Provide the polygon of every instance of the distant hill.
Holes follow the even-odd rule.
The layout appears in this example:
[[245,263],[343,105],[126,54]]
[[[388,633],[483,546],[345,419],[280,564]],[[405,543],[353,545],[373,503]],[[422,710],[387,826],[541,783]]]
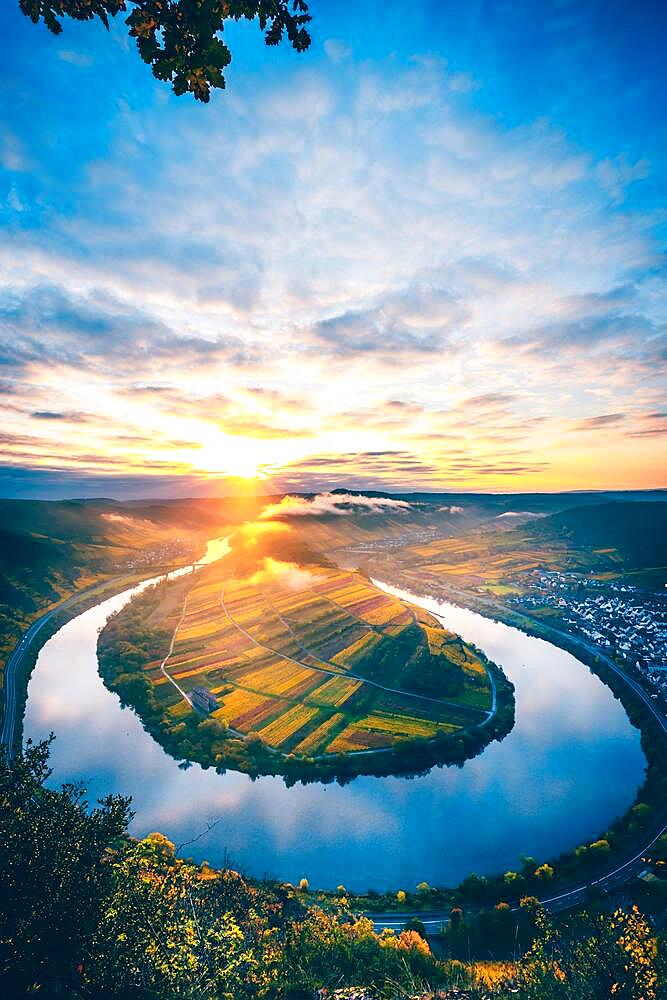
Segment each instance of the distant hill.
[[201,555],[206,539],[223,533],[226,524],[235,524],[255,514],[265,501],[251,498],[242,500],[194,499],[171,501],[138,501],[120,502],[110,499],[54,501],[0,500],[0,676],[3,661],[21,631],[36,613],[76,589],[98,579],[136,571],[150,575],[153,567]]
[[613,502],[589,506],[578,506],[549,516],[522,528],[522,533],[540,542],[567,542],[569,546],[592,553],[612,549],[616,550],[626,569],[641,569],[667,565],[667,502],[655,502],[647,501],[640,504],[633,502]]

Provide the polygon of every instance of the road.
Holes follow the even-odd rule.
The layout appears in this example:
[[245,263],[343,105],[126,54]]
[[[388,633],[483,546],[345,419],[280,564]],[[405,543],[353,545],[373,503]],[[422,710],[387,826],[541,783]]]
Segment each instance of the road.
[[[595,878],[581,883],[559,894],[540,897],[540,901],[550,913],[560,912],[584,903],[591,888],[597,889],[605,893],[616,889],[636,877],[645,866],[642,859],[667,830],[667,817],[663,817],[651,838],[641,849],[631,857]],[[659,708],[640,684],[613,661],[609,656],[587,641],[549,626],[547,631],[599,658],[637,695],[656,721],[662,733],[667,737],[667,720]],[[386,927],[400,930],[406,922],[413,918],[421,921],[429,932],[436,932],[449,921],[449,911],[438,911],[394,913],[375,914],[370,911],[367,915],[373,920],[376,931]],[[498,618],[502,612],[494,605],[489,607]],[[461,600],[467,595],[450,588]],[[477,610],[464,604],[469,610]],[[519,909],[514,905],[513,910]]]
[[[557,895],[539,897],[541,903],[550,913],[558,913],[585,903],[589,889],[596,888],[602,892],[607,893],[618,888],[638,875],[645,865],[642,859],[667,829],[667,822],[665,820],[647,845],[629,859],[595,878],[582,883]],[[365,914],[373,920],[375,930],[379,933],[384,927],[399,930],[411,919],[416,919],[422,922],[429,933],[436,933],[449,922],[449,910],[444,910],[423,911],[375,913],[369,912]],[[516,904],[511,907],[515,913],[520,907]]]
[[[659,707],[642,686],[624,670],[606,653],[593,643],[551,625],[547,625],[541,622],[536,623],[536,631],[530,630],[530,616],[521,615],[529,625],[523,629],[537,638],[549,641],[545,636],[553,635],[553,643],[567,652],[571,652],[563,640],[597,658],[612,670],[642,701],[656,721],[663,734],[667,737],[667,719]],[[494,602],[485,600],[478,595],[473,596],[448,584],[444,589],[444,596],[435,599],[455,603],[467,610],[480,614],[485,613],[479,610],[480,605],[488,611],[487,617],[492,617],[513,628],[522,628],[514,622],[505,620],[502,607]]]
[[182,612],[181,616],[172,634],[169,648],[167,654],[160,665],[160,671],[165,677],[175,688],[186,702],[192,707],[192,702],[190,697],[172,676],[166,671],[166,665],[168,661],[173,654],[174,647],[178,631],[182,624],[186,615],[187,607],[187,599],[188,595],[186,594],[184,600]]
[[644,689],[642,685],[628,674],[610,657],[592,644],[572,635],[550,627],[550,631],[567,638],[569,642],[597,657],[609,667],[640,699],[656,720],[663,734],[667,737],[667,720],[659,707]]
[[55,606],[35,620],[23,634],[6,663],[4,677],[4,715],[0,743],[10,759],[12,755],[15,741],[17,715],[17,679],[20,666],[31,646],[33,640],[43,628],[52,618],[79,601],[82,597],[103,585],[114,582],[113,579],[98,582],[80,590]]
[[[87,594],[101,587],[126,578],[117,578],[96,583],[75,593],[36,619],[24,633],[6,663],[4,684],[5,710],[0,741],[10,758],[14,747],[16,727],[17,685],[18,671],[36,636],[51,619],[79,601]],[[642,858],[667,830],[666,818],[654,832],[651,840],[630,858],[593,879],[581,883],[557,895],[541,897],[541,902],[551,912],[558,912],[575,906],[585,901],[588,890],[592,887],[607,892],[617,888],[636,876],[643,866]],[[658,707],[642,687],[609,657],[595,647],[569,634],[550,628],[553,632],[600,658],[643,702],[657,722],[663,734],[667,737],[667,721]],[[369,914],[377,930],[387,927],[400,929],[406,921],[416,917],[433,933],[449,921],[449,910]],[[229,616],[221,594],[221,605],[239,631],[246,631]],[[246,633],[252,641],[257,642],[250,634]]]

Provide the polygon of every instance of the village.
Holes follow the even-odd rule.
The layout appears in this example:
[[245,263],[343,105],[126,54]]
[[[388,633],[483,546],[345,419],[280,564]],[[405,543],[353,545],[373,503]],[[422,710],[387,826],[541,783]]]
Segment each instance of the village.
[[644,589],[619,582],[597,580],[570,573],[540,571],[527,578],[527,590],[521,594],[507,597],[507,602],[522,610],[555,609],[569,631],[580,634],[602,647],[624,666],[634,668],[650,686],[652,696],[667,701],[667,593]]

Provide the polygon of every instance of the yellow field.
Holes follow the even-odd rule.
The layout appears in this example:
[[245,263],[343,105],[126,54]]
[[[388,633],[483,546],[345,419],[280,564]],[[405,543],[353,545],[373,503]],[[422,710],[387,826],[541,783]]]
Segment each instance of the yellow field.
[[[372,711],[383,691],[365,678],[364,670],[382,648],[382,663],[393,664],[393,636],[400,637],[403,629],[416,621],[415,610],[379,590],[357,573],[321,567],[305,578],[309,585],[295,589],[271,580],[263,584],[251,577],[227,579],[223,567],[213,565],[195,575],[166,669],[187,691],[201,685],[218,696],[218,707],[212,714],[243,733],[258,732],[266,744],[287,753],[339,752],[388,746],[398,737],[430,737],[448,727],[431,719],[431,711],[420,714],[420,702],[403,690],[395,710]],[[446,631],[427,613],[419,613],[433,655],[442,653],[468,671],[473,668],[459,639]],[[152,661],[148,675],[159,690],[163,705],[179,695],[164,688],[169,680],[158,672],[159,662]],[[174,718],[185,718],[192,709],[182,700],[167,709]],[[355,715],[354,705],[368,713],[360,722]]]
[[405,617],[405,609],[399,605],[397,607],[398,602],[393,602],[390,604],[384,605],[374,610],[366,611],[363,615],[364,620],[373,625],[386,625],[399,618]]
[[430,721],[408,716],[389,715],[382,713],[375,713],[367,716],[358,723],[359,728],[398,735],[428,737],[434,736],[438,728],[437,724]]
[[290,689],[306,680],[315,681],[322,677],[309,668],[300,669],[290,661],[276,659],[270,665],[241,675],[238,681],[245,686],[260,690],[272,695],[283,695]]
[[298,705],[290,709],[259,732],[263,739],[270,745],[279,747],[287,740],[317,715],[319,714],[319,710],[305,705]]
[[[363,734],[360,734],[358,728],[355,724],[350,724],[329,743],[326,753],[348,753],[366,749],[370,749],[369,744],[363,740]],[[391,740],[388,735],[385,746],[390,746]],[[361,735],[362,739],[353,739]]]
[[314,730],[294,748],[294,753],[305,754],[310,754],[319,749],[328,742],[331,732],[341,724],[345,717],[342,713],[336,713]]
[[342,677],[333,677],[329,680],[327,680],[317,689],[316,696],[317,703],[323,705],[329,705],[333,707],[341,707],[362,685],[363,681]]
[[228,722],[247,711],[257,707],[263,703],[266,699],[264,695],[243,690],[239,688],[235,688],[232,692],[225,696],[222,707],[216,710],[211,715],[222,718]]

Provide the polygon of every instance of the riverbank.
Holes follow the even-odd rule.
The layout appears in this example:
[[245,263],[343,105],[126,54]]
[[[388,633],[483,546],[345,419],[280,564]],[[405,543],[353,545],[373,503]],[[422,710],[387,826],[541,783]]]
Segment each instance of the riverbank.
[[[347,784],[285,786],[281,779],[261,778],[253,781],[235,771],[220,775],[195,765],[184,770],[155,743],[131,710],[123,710],[98,676],[95,649],[99,628],[128,598],[123,594],[94,608],[68,624],[45,645],[31,683],[25,734],[39,740],[52,730],[59,734],[53,749],[54,781],[86,781],[94,798],[113,792],[135,794],[133,829],[140,835],[152,829],[164,829],[178,844],[196,841],[198,854],[218,864],[228,855],[243,869],[293,881],[305,875],[316,885],[333,887],[343,881],[352,889],[412,886],[426,879],[433,885],[455,885],[471,870],[490,873],[516,868],[520,849],[544,859],[580,842],[626,809],[640,781],[643,762],[635,732],[605,687],[554,646],[538,645],[522,633],[477,617],[470,638],[504,664],[517,687],[517,724],[507,740],[491,744],[479,758],[462,768],[437,768],[410,781],[402,778],[359,778]],[[598,769],[618,775],[613,788],[599,785]]]
[[[509,872],[499,878],[467,879],[454,890],[426,887],[416,894],[389,894],[357,898],[356,905],[374,918],[377,928],[396,926],[402,920],[421,919],[433,930],[447,922],[452,907],[506,904],[517,910],[520,897],[528,893],[536,896],[552,913],[584,904],[590,891],[608,893],[636,877],[645,865],[645,856],[667,832],[667,726],[663,715],[638,684],[607,656],[583,641],[491,601],[467,599],[471,596],[444,586],[437,598],[431,596],[422,598],[425,607],[435,613],[434,603],[446,597],[464,609],[488,614],[507,625],[554,644],[576,656],[609,686],[641,733],[642,745],[648,763],[646,778],[631,808],[588,846],[583,845],[540,864],[531,858],[522,872]],[[419,601],[412,591],[389,585],[377,584],[406,599]],[[545,876],[550,890],[544,891]]]
[[[111,795],[91,815],[83,790],[68,788],[43,793],[50,772],[49,743],[32,745],[8,767],[0,759],[0,790],[5,807],[0,815],[0,838],[4,846],[5,891],[0,899],[0,923],[5,929],[0,976],[4,996],[23,996],[33,992],[94,998],[102,996],[222,996],[248,1000],[310,1000],[338,997],[342,1000],[437,1000],[458,996],[478,1000],[520,992],[529,1000],[549,1000],[554,983],[577,981],[586,997],[603,996],[596,988],[600,960],[605,976],[628,987],[620,995],[656,1000],[663,944],[636,908],[610,916],[595,908],[571,921],[552,922],[535,901],[526,901],[517,914],[506,908],[472,921],[459,913],[444,938],[427,940],[421,925],[376,933],[370,920],[355,913],[342,889],[335,899],[311,890],[304,880],[297,886],[248,878],[228,866],[219,870],[177,855],[174,844],[158,832],[138,840],[127,835],[130,801]],[[487,962],[492,948],[497,961]]]
[[[223,771],[228,768],[251,775],[281,775],[287,784],[345,782],[362,775],[418,775],[439,764],[460,765],[509,733],[514,725],[514,690],[500,668],[444,628],[432,616],[386,596],[362,578],[320,567],[303,574],[310,585],[262,588],[230,574],[226,564],[200,575],[186,594],[178,591],[179,582],[167,581],[132,598],[102,629],[97,647],[100,672],[106,685],[137,711],[150,735],[175,759]],[[193,710],[187,691],[201,687],[214,694],[216,707],[209,715]],[[353,588],[359,607],[335,603],[336,592],[347,595]],[[230,609],[228,592],[235,587],[241,596]],[[302,621],[299,610],[302,604],[309,609]],[[370,603],[370,623],[362,617]]]
[[[34,619],[18,641],[5,664],[3,680],[2,725],[0,736],[0,745],[10,757],[22,740],[22,722],[26,705],[28,685],[40,651],[46,643],[64,624],[103,601],[145,581],[143,574],[135,573],[111,577],[106,576],[87,586],[66,596],[63,600],[45,610]],[[159,575],[156,579],[174,570],[173,566],[158,568]]]

